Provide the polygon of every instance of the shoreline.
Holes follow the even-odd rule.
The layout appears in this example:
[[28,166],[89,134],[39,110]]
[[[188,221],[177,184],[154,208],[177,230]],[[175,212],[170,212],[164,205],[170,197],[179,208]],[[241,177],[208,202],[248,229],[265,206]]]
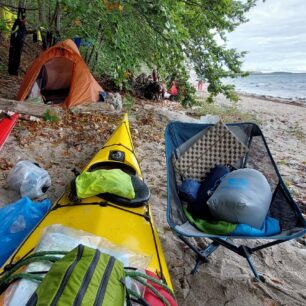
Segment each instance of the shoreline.
[[284,98],[257,94],[245,92],[244,91],[238,92],[238,90],[236,93],[238,96],[249,97],[264,100],[265,100],[273,102],[286,104],[303,107],[306,107],[306,99],[304,98],[295,99],[291,98]]
[[[304,107],[306,108],[306,98],[285,98],[266,95],[259,94],[236,90],[235,93],[240,97],[252,98],[257,99],[264,100],[272,102],[285,104],[297,106]],[[205,89],[206,90],[200,91],[196,90],[195,94],[196,98],[207,98],[209,94],[207,90]],[[222,94],[218,94],[217,97],[224,95]]]

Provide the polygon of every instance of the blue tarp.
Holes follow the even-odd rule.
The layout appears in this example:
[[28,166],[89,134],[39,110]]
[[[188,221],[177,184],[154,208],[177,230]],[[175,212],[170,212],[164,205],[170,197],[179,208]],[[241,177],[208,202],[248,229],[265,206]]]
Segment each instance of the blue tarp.
[[91,42],[85,40],[80,37],[77,37],[73,38],[74,43],[77,45],[77,46],[79,50],[80,46],[87,47],[89,47],[93,45]]
[[33,202],[29,197],[23,197],[23,198],[0,209],[0,218],[1,222],[0,227],[0,268],[12,254],[20,244],[40,221],[45,215],[51,207],[51,202],[48,198],[38,202]]
[[81,43],[81,38],[79,37],[75,37],[74,40],[74,42],[78,48],[79,50]]

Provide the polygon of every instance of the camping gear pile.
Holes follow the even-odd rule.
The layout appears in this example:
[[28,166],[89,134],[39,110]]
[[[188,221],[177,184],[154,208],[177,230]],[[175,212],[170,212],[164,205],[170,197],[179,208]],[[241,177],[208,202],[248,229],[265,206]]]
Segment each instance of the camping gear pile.
[[[200,264],[207,261],[208,257],[221,245],[243,257],[247,260],[256,278],[264,280],[262,276],[258,274],[251,258],[252,253],[270,246],[303,236],[306,231],[306,223],[299,208],[292,198],[281,177],[262,133],[258,126],[252,123],[239,123],[224,125],[220,122],[214,125],[173,122],[167,126],[165,133],[168,185],[167,221],[175,234],[197,254],[196,266],[192,272],[196,272]],[[237,245],[229,241],[229,237],[233,239],[271,239],[272,241],[252,248],[245,244]],[[210,238],[213,242],[203,249],[199,249],[190,238]]]
[[[171,281],[160,241],[153,220],[149,201],[150,193],[148,186],[144,182],[140,168],[135,155],[127,117],[126,116],[103,147],[92,159],[81,174],[77,174],[70,186],[41,221],[23,241],[9,259],[1,266],[0,291],[0,304],[7,300],[9,305],[32,305],[68,302],[68,304],[119,305],[131,302],[154,305],[176,305],[173,295]],[[22,279],[18,284],[14,281]],[[28,302],[24,297],[30,298]]]
[[159,81],[158,77],[154,69],[152,75],[146,75],[144,72],[135,78],[131,75],[129,77],[129,81],[130,85],[133,89],[133,94],[138,97],[153,100],[165,99],[169,99],[173,101],[177,100],[178,94],[178,88],[176,82],[173,80],[167,92],[167,87],[165,82]]
[[133,94],[141,98],[144,98],[152,100],[153,99],[159,99],[160,96],[162,92],[162,88],[161,83],[157,80],[153,80],[152,75],[147,75],[144,73],[141,74],[135,78],[131,75],[129,79],[130,84],[133,89]]
[[[253,169],[236,169],[232,166],[227,166],[235,164],[248,152],[248,148],[220,121],[212,127],[197,135],[197,137],[189,141],[188,145],[184,144],[184,147],[173,160],[178,186],[183,179],[183,181],[179,188],[179,193],[181,200],[187,201],[187,211],[192,214],[192,218],[186,213],[187,218],[196,226],[195,219],[199,218],[211,223],[209,233],[213,234],[215,233],[220,234],[220,230],[224,225],[227,228],[235,228],[234,224],[231,226],[223,221],[239,224],[244,224],[250,226],[250,233],[254,227],[260,230],[264,223],[270,204],[272,196],[271,189],[267,180],[263,174],[257,170]],[[225,230],[221,233],[226,234],[236,235],[235,230],[228,232]],[[213,227],[215,225],[218,232],[214,232]],[[281,229],[277,226],[275,234]]]

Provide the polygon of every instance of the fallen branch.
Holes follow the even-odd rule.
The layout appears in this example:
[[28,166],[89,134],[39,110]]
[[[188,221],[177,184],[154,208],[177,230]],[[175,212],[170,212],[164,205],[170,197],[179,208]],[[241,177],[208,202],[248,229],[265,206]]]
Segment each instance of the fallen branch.
[[53,114],[60,115],[63,111],[61,108],[43,104],[39,104],[31,102],[22,101],[24,102],[22,102],[0,98],[0,110],[2,110],[7,113],[12,112],[38,117],[43,117],[43,116],[47,111],[51,109]]

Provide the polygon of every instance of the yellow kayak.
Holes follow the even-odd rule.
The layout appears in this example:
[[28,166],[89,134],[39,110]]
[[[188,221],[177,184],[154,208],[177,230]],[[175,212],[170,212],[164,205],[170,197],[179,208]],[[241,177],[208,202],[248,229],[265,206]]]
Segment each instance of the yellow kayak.
[[154,224],[150,205],[148,201],[150,194],[148,189],[143,181],[142,173],[135,155],[127,116],[127,114],[100,151],[96,154],[88,164],[83,171],[91,171],[99,169],[111,169],[118,168],[129,174],[136,178],[136,182],[132,182],[135,188],[136,197],[132,200],[129,200],[107,194],[99,196],[95,196],[77,201],[71,201],[71,192],[66,191],[54,205],[52,209],[19,247],[17,250],[0,270],[0,274],[7,264],[15,262],[33,251],[41,238],[42,232],[46,227],[54,224],[58,224],[78,230],[82,230],[104,238],[115,244],[134,252],[148,256],[150,260],[147,270],[155,273],[167,283],[168,287],[172,289],[171,281],[163,252],[156,228]]

